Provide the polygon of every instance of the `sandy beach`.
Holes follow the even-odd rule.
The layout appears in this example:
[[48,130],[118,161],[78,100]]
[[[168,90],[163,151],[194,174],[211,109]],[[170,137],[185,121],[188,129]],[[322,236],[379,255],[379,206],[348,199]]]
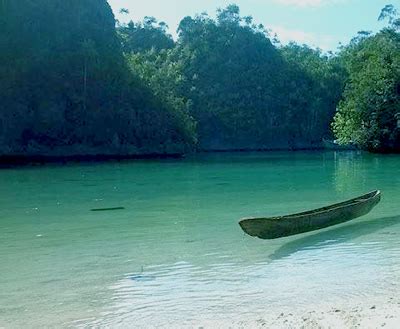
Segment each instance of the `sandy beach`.
[[322,311],[309,311],[304,314],[293,313],[279,315],[269,323],[266,321],[261,321],[256,325],[260,327],[277,328],[334,328],[399,328],[400,318],[400,302],[390,302],[384,305],[372,305],[369,307],[337,308],[333,308]]
[[324,305],[317,310],[308,309],[289,311],[279,313],[273,312],[257,319],[249,319],[236,322],[222,321],[206,321],[200,325],[193,326],[192,328],[252,328],[295,329],[299,328],[304,329],[353,328],[364,328],[368,329],[383,328],[398,329],[400,325],[400,297],[388,297],[385,302],[381,301],[379,305],[375,299],[374,302],[364,301],[358,306],[351,303],[334,307]]

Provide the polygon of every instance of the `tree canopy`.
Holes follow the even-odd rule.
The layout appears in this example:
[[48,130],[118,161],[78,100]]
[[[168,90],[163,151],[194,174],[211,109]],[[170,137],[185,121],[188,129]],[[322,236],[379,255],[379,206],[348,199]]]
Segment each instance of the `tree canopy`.
[[174,42],[171,35],[167,33],[168,25],[164,22],[158,22],[156,18],[152,17],[145,17],[142,22],[136,22],[131,21],[127,24],[119,25],[117,30],[121,40],[122,48],[125,53],[131,53],[144,52],[153,49],[158,51],[162,49],[169,49],[174,47]]
[[[192,17],[183,18],[178,29],[179,38],[174,48],[165,47],[163,52],[143,52],[139,55],[131,55],[132,69],[142,71],[144,65],[148,68],[147,75],[153,86],[162,86],[166,90],[172,91],[181,99],[185,99],[190,113],[196,121],[200,149],[209,150],[298,148],[319,147],[323,136],[330,136],[329,125],[332,118],[343,87],[342,71],[335,61],[308,47],[291,44],[282,48],[274,44],[265,28],[254,23],[252,17],[242,17],[238,6],[231,5],[223,9],[218,9],[215,20],[205,13]],[[175,79],[167,78],[161,82],[157,77],[168,77],[165,73],[174,70]]]
[[4,0],[3,4],[2,27],[0,31],[1,60],[0,77],[1,90],[0,133],[1,153],[26,154],[114,153],[145,154],[149,153],[182,152],[193,143],[193,138],[185,139],[190,133],[180,130],[182,126],[174,116],[173,110],[153,93],[141,80],[128,69],[115,28],[115,19],[106,0],[41,1],[18,1]]
[[[19,1],[3,0],[0,7],[0,59],[2,63],[0,67],[0,154],[44,154],[51,155],[88,154],[159,154],[182,153],[196,149],[211,151],[218,150],[298,149],[321,147],[323,138],[333,138],[332,131],[341,143],[353,143],[370,150],[399,150],[400,111],[399,107],[400,81],[399,36],[400,22],[396,8],[390,4],[383,9],[378,19],[387,21],[388,26],[376,34],[363,30],[335,55],[293,43],[283,46],[262,24],[257,24],[251,16],[242,16],[236,4],[217,10],[214,18],[205,13],[181,19],[175,40],[170,36],[167,24],[149,16],[138,22],[121,23],[116,21],[106,0],[38,1],[23,0]],[[121,14],[129,15],[129,11],[122,9]]]
[[362,35],[355,39],[346,47],[342,51],[341,56],[349,75],[345,90],[333,123],[333,129],[340,142],[345,143],[351,142],[371,151],[400,151],[400,38],[397,12],[393,6],[389,5],[383,9],[379,19],[388,19],[389,26],[375,35]]

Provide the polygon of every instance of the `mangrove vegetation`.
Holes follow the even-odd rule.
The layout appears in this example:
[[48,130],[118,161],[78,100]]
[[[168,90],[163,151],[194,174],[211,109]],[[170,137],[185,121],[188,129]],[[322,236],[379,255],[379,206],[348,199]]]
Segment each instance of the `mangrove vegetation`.
[[175,40],[171,35],[167,23],[146,16],[141,22],[119,23],[106,0],[39,1],[19,0],[3,0],[0,5],[0,136],[0,156],[25,155],[69,156],[74,155],[122,155],[181,154],[198,150],[212,151],[243,150],[302,149],[321,148],[323,139],[335,139],[344,144],[350,143],[372,151],[400,151],[400,20],[395,6],[387,5],[378,18],[387,22],[387,26],[378,33],[361,32],[347,45],[332,53],[293,43],[282,45],[266,26],[254,22],[251,16],[241,16],[238,5],[230,5],[211,16],[206,13],[181,19]]

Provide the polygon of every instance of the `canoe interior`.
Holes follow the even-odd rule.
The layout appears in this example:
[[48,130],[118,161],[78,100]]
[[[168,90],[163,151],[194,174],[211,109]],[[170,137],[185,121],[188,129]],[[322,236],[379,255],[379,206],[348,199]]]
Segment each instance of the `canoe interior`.
[[381,192],[377,190],[349,200],[313,210],[284,216],[265,218],[248,218],[242,219],[239,223],[241,227],[247,234],[264,239],[273,239],[312,231],[324,228],[345,222],[365,215],[371,211],[379,202],[381,197]]
[[306,215],[323,212],[324,211],[328,211],[332,209],[341,208],[339,207],[349,206],[370,200],[372,198],[378,194],[380,194],[380,191],[376,190],[377,191],[370,192],[366,194],[346,201],[327,206],[308,211],[298,213],[279,217],[280,218],[288,218],[301,216]]

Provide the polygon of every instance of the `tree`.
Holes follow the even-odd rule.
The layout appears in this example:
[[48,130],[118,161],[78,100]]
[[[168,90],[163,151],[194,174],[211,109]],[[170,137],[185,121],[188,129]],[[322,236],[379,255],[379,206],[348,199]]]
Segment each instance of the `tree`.
[[382,9],[380,14],[378,18],[379,21],[388,20],[389,25],[391,29],[397,30],[395,29],[400,29],[400,18],[398,18],[398,14],[397,10],[394,6],[390,4],[391,5],[387,5]]
[[359,40],[355,40],[343,50],[342,56],[349,73],[349,77],[342,100],[339,105],[333,124],[333,131],[341,143],[354,143],[365,149],[373,151],[400,151],[400,133],[398,123],[400,108],[400,34],[396,31],[397,27],[392,23],[396,21],[395,16],[397,12],[393,6],[389,5],[383,9],[379,19],[389,18],[390,26],[375,35],[367,36]]
[[294,125],[288,129],[295,131],[300,128],[299,135],[303,137],[312,140],[313,136],[319,139],[326,138],[331,139],[331,134],[329,130],[329,125],[335,113],[337,105],[341,97],[343,90],[346,77],[346,72],[341,62],[335,57],[322,54],[320,50],[315,50],[305,45],[301,46],[294,43],[291,43],[286,46],[282,47],[282,52],[289,66],[285,74],[292,82],[292,89],[288,94],[289,100],[292,105],[289,111],[297,114],[294,120]]
[[251,17],[241,17],[239,8],[233,4],[224,9],[218,9],[216,21],[205,14],[192,17],[186,17],[181,21],[178,29],[179,39],[174,50],[175,60],[181,63],[183,78],[181,94],[192,102],[191,113],[198,123],[199,144],[202,149],[257,149],[280,148],[319,147],[322,137],[329,134],[329,126],[342,90],[343,83],[342,70],[334,62],[309,48],[293,45],[279,49],[272,43],[264,26],[255,24]]
[[153,17],[146,16],[142,22],[135,23],[131,21],[127,24],[118,26],[118,32],[122,45],[123,51],[126,53],[133,53],[144,52],[153,49],[159,51],[163,49],[170,49],[174,47],[174,42],[171,35],[168,32],[168,25],[164,22],[159,22]]
[[163,50],[157,53],[154,49],[148,52],[131,54],[127,56],[128,62],[133,74],[137,75],[152,91],[155,98],[159,99],[164,104],[166,104],[170,114],[175,124],[180,130],[184,137],[190,144],[195,145],[197,141],[196,124],[193,118],[190,114],[191,101],[181,95],[179,90],[183,83],[182,67],[180,63],[173,60],[173,52],[170,50]]

